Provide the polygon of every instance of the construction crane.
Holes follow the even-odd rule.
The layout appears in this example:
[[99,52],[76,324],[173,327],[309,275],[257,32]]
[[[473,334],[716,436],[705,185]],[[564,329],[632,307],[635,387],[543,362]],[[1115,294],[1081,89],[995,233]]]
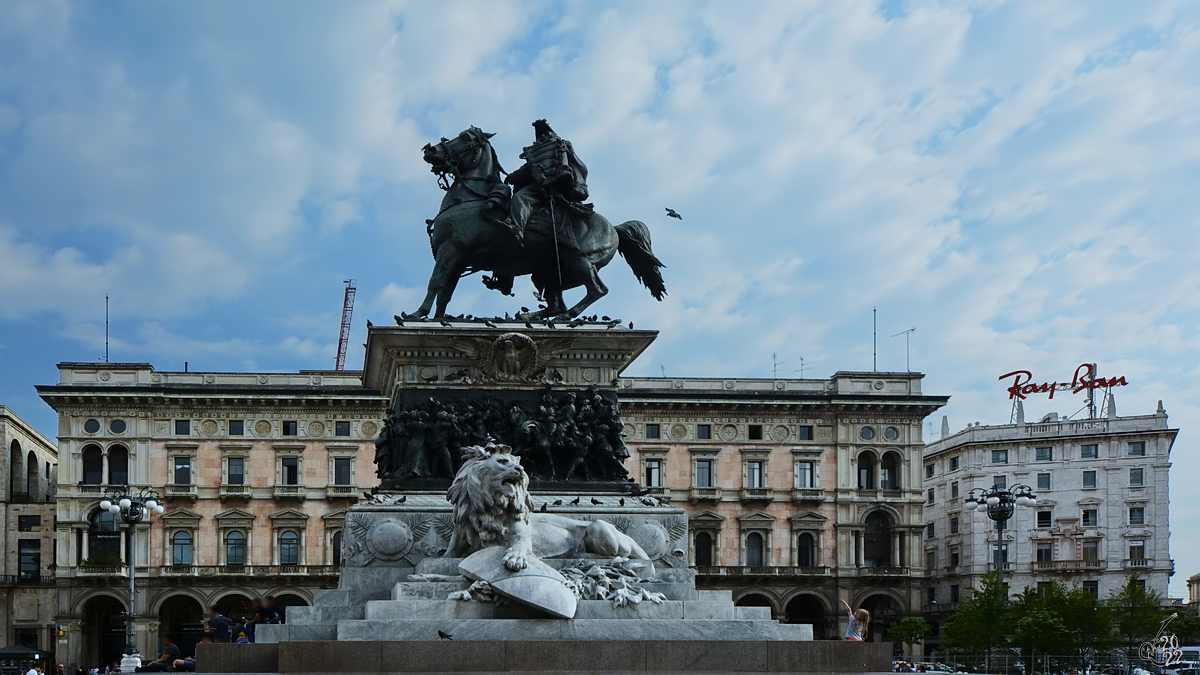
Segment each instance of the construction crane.
[[337,356],[335,370],[339,371],[344,370],[350,332],[353,309],[356,291],[354,279],[344,280],[346,285]]

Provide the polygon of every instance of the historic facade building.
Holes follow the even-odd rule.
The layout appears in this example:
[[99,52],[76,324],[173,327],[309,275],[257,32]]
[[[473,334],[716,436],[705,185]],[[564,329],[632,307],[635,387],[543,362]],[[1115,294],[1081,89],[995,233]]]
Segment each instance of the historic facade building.
[[59,455],[56,538],[57,621],[66,632],[58,642],[58,661],[87,668],[121,659],[128,575],[125,525],[98,507],[103,494],[126,486],[159,490],[167,511],[139,525],[135,538],[138,645],[144,655],[156,653],[159,633],[171,632],[185,652],[199,638],[209,606],[219,606],[230,616],[246,615],[252,598],[270,594],[285,604],[310,604],[313,590],[336,585],[342,513],[377,482],[372,455],[386,400],[361,385],[359,372],[242,373],[160,372],[148,364],[62,363],[57,385],[39,387],[40,396],[59,413],[58,444]]
[[920,613],[924,579],[921,565],[924,528],[921,455],[923,420],[949,399],[921,394],[922,374],[840,372],[827,380],[622,378],[618,394],[632,456],[626,463],[639,482],[689,510],[691,556],[701,588],[731,589],[738,604],[769,606],[778,620],[813,624],[816,639],[840,635],[846,624],[839,600],[874,611],[871,639],[886,639],[884,629],[893,619]]
[[52,654],[57,645],[55,632],[54,545],[55,487],[58,459],[55,445],[6,407],[0,405],[0,446],[5,447],[0,502],[5,530],[3,567],[0,571],[0,587],[4,591],[0,613],[6,644],[28,646]]
[[[922,547],[928,579],[924,600],[928,619],[941,624],[965,594],[993,565],[995,547],[1000,545],[1006,581],[1015,590],[1057,580],[1080,585],[1103,598],[1122,586],[1131,574],[1165,597],[1174,565],[1169,553],[1168,480],[1170,453],[1178,430],[1169,428],[1167,415],[1161,404],[1153,415],[1068,420],[1052,415],[1038,422],[990,426],[975,425],[928,445],[924,453],[926,535]],[[996,542],[995,524],[983,513],[962,510],[963,500],[971,489],[1019,484],[1031,486],[1038,497],[1035,508],[1018,507],[1006,527],[1003,542]],[[927,642],[926,649],[936,648],[937,640]]]

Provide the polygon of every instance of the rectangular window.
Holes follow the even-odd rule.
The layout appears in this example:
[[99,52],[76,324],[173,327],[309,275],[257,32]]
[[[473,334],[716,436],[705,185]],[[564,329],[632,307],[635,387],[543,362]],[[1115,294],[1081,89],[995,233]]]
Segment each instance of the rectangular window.
[[932,586],[927,589],[927,598],[928,604],[937,604],[937,587]]
[[1039,511],[1037,514],[1037,528],[1048,528],[1052,526],[1052,511]]
[[800,461],[796,463],[796,488],[801,489],[816,488],[815,471],[815,463],[811,461]]
[[1146,579],[1134,579],[1133,582],[1134,586],[1140,589],[1144,590],[1146,587]]
[[228,484],[233,485],[245,485],[245,480],[244,472],[245,466],[245,458],[241,457],[231,457],[227,459],[228,465]]
[[334,484],[340,486],[348,486],[352,484],[351,477],[352,460],[348,457],[336,457],[334,460]]
[[349,437],[351,434],[350,425],[350,421],[335,421],[335,436],[342,437]]
[[926,479],[931,479],[935,477],[936,471],[936,464],[928,464],[925,468]]
[[930,488],[927,492],[927,504],[931,505],[935,503],[935,488]]
[[814,427],[810,425],[800,425],[798,428],[798,436],[799,440],[814,440]]
[[22,539],[18,541],[19,553],[19,574],[22,579],[36,579],[40,576],[41,570],[41,541],[38,539]]
[[244,435],[244,420],[229,420],[229,435],[240,436]]
[[931,571],[936,569],[937,559],[937,555],[936,551],[926,551],[925,565],[925,569]]
[[1145,507],[1131,507],[1128,509],[1129,519],[1129,525],[1145,525]]
[[1082,513],[1082,525],[1085,527],[1098,527],[1098,510],[1094,509],[1085,509]]
[[994,560],[997,548],[999,548],[1001,561],[1002,564],[1007,564],[1008,560],[1007,553],[1007,546],[1006,544],[999,547],[993,545],[991,550],[992,556],[991,560]]
[[1053,461],[1053,447],[1037,447],[1035,450],[1035,461],[1043,462]]
[[763,440],[763,425],[759,424],[752,424],[748,426],[748,436],[749,440]]
[[1098,458],[1098,445],[1094,444],[1081,445],[1080,459],[1094,459]]
[[695,464],[695,483],[696,487],[713,487],[713,460],[709,459],[698,459]]
[[663,482],[662,469],[663,463],[662,459],[655,458],[645,460],[645,474],[644,479],[646,487],[663,487]]
[[950,549],[950,555],[949,562],[950,566],[955,568],[959,566],[960,562],[960,553],[959,549]]
[[41,515],[18,515],[18,531],[23,532],[32,532],[41,527]]
[[1039,542],[1036,546],[1036,560],[1039,562],[1049,562],[1053,560],[1053,545],[1048,542]]
[[1052,586],[1052,582],[1038,582],[1036,587],[1038,596],[1044,597],[1046,593],[1050,590]]
[[953,481],[950,487],[951,491],[950,498],[957,498],[960,496],[959,491],[959,481]]
[[697,439],[702,440],[711,440],[712,436],[712,429],[711,424],[697,424]]
[[927,538],[936,538],[936,530],[935,523],[930,522],[927,526]]
[[1097,488],[1097,472],[1094,470],[1087,470],[1083,472],[1082,483],[1082,487],[1085,489]]
[[661,436],[660,424],[656,423],[649,423],[645,425],[645,437],[648,439],[659,439]]
[[1089,561],[1094,561],[1098,560],[1098,541],[1083,541],[1081,550],[1082,560]]
[[746,488],[761,488],[765,487],[764,463],[762,460],[750,460],[746,462]]
[[1129,559],[1132,561],[1138,561],[1145,560],[1145,552],[1144,541],[1140,540],[1133,540],[1129,542]]
[[175,435],[183,435],[185,436],[190,435],[190,420],[174,420],[174,431]]
[[190,456],[176,456],[174,460],[173,485],[188,485],[192,484],[191,471],[192,464]]
[[298,421],[282,421],[282,434],[285,436],[294,436],[298,435]]
[[1050,490],[1051,473],[1039,473],[1036,478],[1038,491],[1039,490],[1045,491]]
[[1008,450],[993,450],[991,454],[991,463],[996,464],[1008,464]]
[[1140,487],[1144,485],[1144,470],[1141,468],[1133,468],[1129,470],[1129,487]]
[[1129,442],[1127,447],[1128,449],[1128,456],[1146,456],[1146,446],[1145,442]]
[[1083,581],[1081,584],[1082,589],[1089,594],[1094,598],[1098,597],[1098,581]]
[[949,520],[949,526],[950,534],[955,534],[959,533],[960,520],[958,516],[951,516]]
[[957,471],[960,467],[960,457],[954,456],[949,459],[949,471]]
[[1005,475],[999,475],[993,477],[993,487],[1003,489],[1007,487],[1007,479]]
[[956,584],[950,586],[950,603],[958,603],[960,598],[960,586]]
[[282,477],[282,485],[299,485],[299,458],[295,457],[286,457],[281,459]]

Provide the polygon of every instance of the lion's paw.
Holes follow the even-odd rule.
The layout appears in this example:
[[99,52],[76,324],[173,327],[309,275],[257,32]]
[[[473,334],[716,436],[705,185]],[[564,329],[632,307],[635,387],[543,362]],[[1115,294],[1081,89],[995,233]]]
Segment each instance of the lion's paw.
[[463,590],[450,593],[446,600],[457,601],[472,601],[472,596],[470,590]]
[[512,571],[518,571],[528,567],[526,556],[518,552],[510,550],[502,560],[502,564],[508,569]]

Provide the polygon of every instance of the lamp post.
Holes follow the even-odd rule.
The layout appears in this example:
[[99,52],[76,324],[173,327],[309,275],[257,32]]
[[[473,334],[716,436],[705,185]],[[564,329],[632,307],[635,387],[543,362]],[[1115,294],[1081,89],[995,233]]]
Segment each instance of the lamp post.
[[135,622],[135,600],[136,558],[135,537],[136,525],[149,517],[151,513],[162,514],[164,510],[159,493],[149,488],[142,488],[136,491],[127,486],[112,492],[106,491],[99,505],[103,509],[120,518],[127,526],[128,601],[126,616],[127,643],[121,665],[122,672],[133,672],[133,669],[142,665],[139,651],[136,645]]
[[1036,497],[1029,485],[1017,484],[1010,488],[994,487],[989,489],[975,488],[970,491],[964,501],[967,510],[984,511],[996,524],[997,542],[993,557],[995,567],[1002,579],[1003,573],[1002,546],[1004,546],[1003,533],[1007,521],[1012,517],[1016,506],[1031,507],[1036,505]]

